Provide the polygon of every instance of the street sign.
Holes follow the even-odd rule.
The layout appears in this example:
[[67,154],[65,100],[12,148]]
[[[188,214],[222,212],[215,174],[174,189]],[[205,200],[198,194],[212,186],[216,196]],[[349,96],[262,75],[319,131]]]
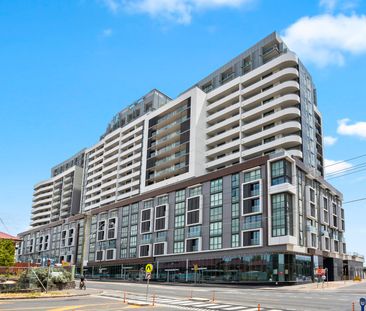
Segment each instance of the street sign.
[[194,271],[197,272],[198,270],[198,265],[196,264],[194,264]]
[[148,280],[152,279],[151,278],[151,273],[150,272],[146,272],[145,278]]
[[145,272],[150,273],[153,271],[153,265],[151,264],[147,264],[145,267]]

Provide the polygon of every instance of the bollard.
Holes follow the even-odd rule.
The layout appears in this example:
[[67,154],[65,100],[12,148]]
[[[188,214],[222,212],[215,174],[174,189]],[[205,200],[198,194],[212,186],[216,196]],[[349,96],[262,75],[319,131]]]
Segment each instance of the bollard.
[[212,296],[212,302],[215,303],[215,297],[216,299],[215,295],[215,291],[213,291]]
[[258,304],[258,311],[260,311],[260,304]]
[[153,295],[153,299],[152,306],[155,306],[155,292]]
[[192,289],[190,292],[190,298],[191,300],[193,296],[192,293]]
[[123,302],[126,303],[126,292],[124,290],[124,293]]
[[352,311],[355,311],[355,304],[356,303],[352,302]]

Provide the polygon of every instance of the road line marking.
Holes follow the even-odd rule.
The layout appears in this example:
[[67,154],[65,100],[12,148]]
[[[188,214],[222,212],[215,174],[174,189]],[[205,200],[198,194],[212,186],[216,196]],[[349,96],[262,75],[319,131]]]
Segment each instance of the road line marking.
[[227,307],[230,307],[232,305],[216,305],[218,306],[208,307],[208,309],[219,309]]
[[235,307],[225,308],[225,311],[228,310],[226,311],[231,311],[238,310],[243,308],[243,306],[233,306]]

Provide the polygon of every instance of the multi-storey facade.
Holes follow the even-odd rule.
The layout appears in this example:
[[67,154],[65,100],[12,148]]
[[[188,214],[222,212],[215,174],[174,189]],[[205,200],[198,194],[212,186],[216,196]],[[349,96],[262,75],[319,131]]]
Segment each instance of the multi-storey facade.
[[[341,193],[324,180],[322,133],[322,118],[317,106],[316,93],[311,77],[296,55],[288,49],[276,33],[270,35],[174,99],[154,90],[132,105],[115,116],[98,143],[85,150],[82,183],[82,199],[79,206],[80,214],[49,224],[47,220],[35,224],[40,226],[22,234],[23,243],[19,250],[20,260],[65,260],[88,270],[90,274],[122,278],[141,278],[141,267],[146,263],[155,263],[154,279],[192,281],[195,277],[205,281],[236,282],[261,281],[298,282],[312,279],[316,267],[327,267],[330,279],[339,279],[343,276],[352,277],[361,273],[363,258],[347,254],[344,235],[345,219]],[[45,186],[54,196],[54,179]],[[63,178],[64,171],[52,178]]]
[[31,221],[30,226],[35,227],[42,226],[61,219],[65,219],[80,212],[81,189],[83,173],[84,149],[77,154],[66,161],[52,168],[51,173],[52,177],[49,179],[36,184],[34,188]]

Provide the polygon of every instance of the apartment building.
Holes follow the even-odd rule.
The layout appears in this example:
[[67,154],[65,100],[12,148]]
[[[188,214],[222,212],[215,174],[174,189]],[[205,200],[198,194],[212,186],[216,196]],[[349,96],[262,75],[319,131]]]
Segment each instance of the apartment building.
[[[95,276],[103,275],[116,278],[141,279],[143,264],[154,263],[153,279],[188,282],[195,280],[210,282],[305,282],[314,278],[314,268],[325,267],[331,280],[361,275],[363,257],[347,253],[345,237],[345,212],[342,206],[342,194],[324,179],[322,132],[322,118],[318,107],[316,91],[310,75],[295,53],[289,50],[277,34],[273,33],[173,99],[155,89],[116,115],[96,144],[85,150],[82,178],[82,199],[79,205],[80,213],[51,224],[46,221],[36,223],[40,226],[22,234],[23,243],[19,251],[19,259],[43,262],[45,258],[51,258],[54,262],[67,261]],[[41,185],[50,191],[54,197],[54,179]],[[64,179],[67,170],[52,178]]]
[[52,223],[61,219],[65,219],[80,212],[81,186],[83,173],[84,149],[71,158],[56,166],[51,169],[51,178],[38,183],[34,186],[32,210],[31,211],[31,227],[37,227],[51,223]]

